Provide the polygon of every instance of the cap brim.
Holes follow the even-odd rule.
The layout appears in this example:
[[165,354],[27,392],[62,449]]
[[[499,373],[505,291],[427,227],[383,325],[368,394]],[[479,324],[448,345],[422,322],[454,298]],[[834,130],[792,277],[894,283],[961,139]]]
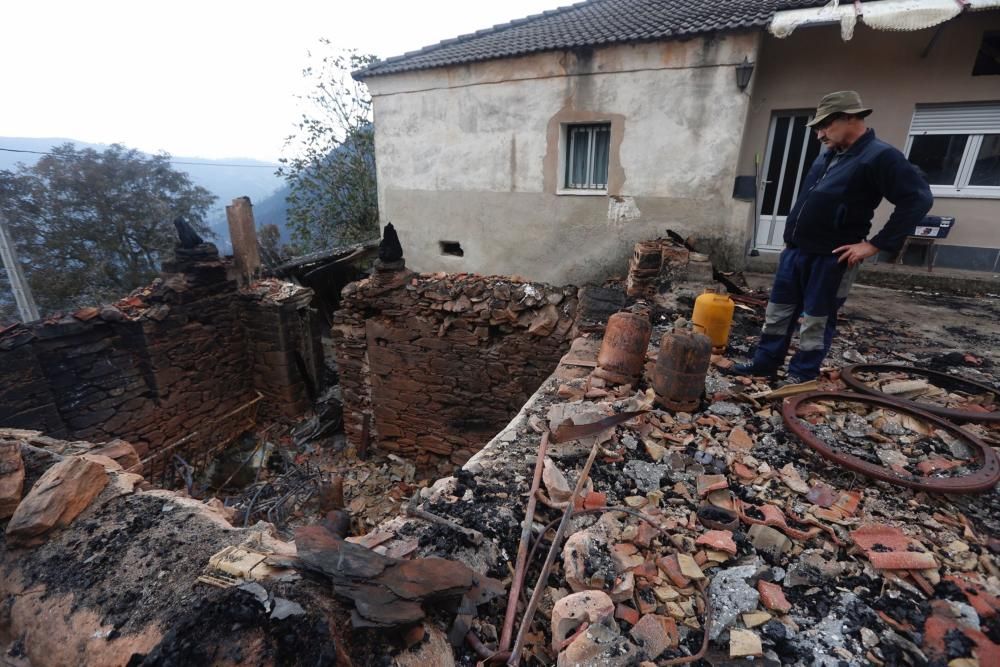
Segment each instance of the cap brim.
[[816,117],[811,121],[807,122],[807,127],[813,127],[832,115],[839,113],[857,115],[861,116],[863,118],[871,114],[873,110],[870,108],[859,108],[857,109],[849,109],[837,111],[833,111]]

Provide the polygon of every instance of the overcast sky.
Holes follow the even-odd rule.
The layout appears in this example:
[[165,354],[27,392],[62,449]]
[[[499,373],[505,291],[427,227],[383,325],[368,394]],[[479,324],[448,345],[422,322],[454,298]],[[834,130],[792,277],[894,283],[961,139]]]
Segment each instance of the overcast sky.
[[301,70],[307,63],[307,52],[324,36],[337,46],[354,47],[385,58],[492,25],[568,4],[573,0],[423,0],[330,0],[326,2],[302,0],[175,0],[168,2],[101,0],[11,0],[0,2],[0,91],[0,136],[69,138],[94,143],[120,142],[145,151],[164,150],[176,156],[276,160],[299,114],[294,94],[304,92]]

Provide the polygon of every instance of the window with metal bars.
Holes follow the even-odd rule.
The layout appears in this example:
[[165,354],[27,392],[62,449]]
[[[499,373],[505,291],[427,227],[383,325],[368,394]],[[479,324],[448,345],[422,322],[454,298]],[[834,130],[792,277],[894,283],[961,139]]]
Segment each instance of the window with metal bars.
[[609,122],[589,124],[571,125],[566,126],[566,158],[565,189],[607,190],[611,127]]

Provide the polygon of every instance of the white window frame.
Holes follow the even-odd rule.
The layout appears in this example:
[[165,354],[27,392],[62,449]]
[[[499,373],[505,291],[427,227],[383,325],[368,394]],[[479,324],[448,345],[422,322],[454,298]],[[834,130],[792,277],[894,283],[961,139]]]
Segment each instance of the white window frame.
[[[955,184],[951,185],[930,184],[930,190],[935,197],[957,198],[1000,199],[1000,186],[974,186],[969,184],[975,164],[975,160],[981,149],[984,136],[998,134],[994,132],[977,132],[944,126],[929,130],[913,132],[913,123],[919,111],[919,107],[914,113],[905,146],[904,153],[909,158],[914,137],[933,135],[964,135],[968,137],[956,176]],[[967,106],[972,108],[975,104],[968,105],[948,105],[956,107]]]
[[[612,121],[600,119],[582,122],[561,123],[560,128],[558,185],[556,195],[608,196],[607,183],[604,188],[579,188],[567,187],[567,167],[569,163],[569,154],[571,147],[569,139],[570,128],[584,126],[607,125],[609,134],[608,155],[608,177],[610,181],[611,165]],[[593,155],[589,160],[589,168],[593,167]],[[589,146],[593,147],[595,142],[591,141]]]

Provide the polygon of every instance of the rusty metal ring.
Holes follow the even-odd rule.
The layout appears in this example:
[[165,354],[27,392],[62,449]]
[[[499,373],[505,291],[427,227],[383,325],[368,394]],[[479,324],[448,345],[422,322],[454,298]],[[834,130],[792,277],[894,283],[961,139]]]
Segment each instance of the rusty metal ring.
[[[869,477],[927,492],[960,494],[982,492],[991,489],[1000,479],[1000,463],[994,450],[969,433],[942,418],[900,403],[877,397],[847,392],[819,391],[786,398],[781,409],[785,425],[801,440],[824,457],[849,469]],[[798,417],[799,404],[827,399],[870,404],[885,407],[917,417],[961,440],[972,446],[979,469],[965,475],[942,479],[925,479],[915,475],[898,474],[880,465],[873,464],[828,445],[809,431],[804,421]]]
[[899,371],[952,384],[964,384],[995,395],[1000,395],[996,388],[978,382],[925,368],[894,364],[857,364],[841,368],[841,377],[848,386],[857,391],[870,395],[881,397],[909,407],[913,407],[953,421],[963,422],[1000,423],[1000,411],[992,413],[980,413],[941,407],[906,399],[893,397],[873,388],[855,376],[855,372],[880,372]]

